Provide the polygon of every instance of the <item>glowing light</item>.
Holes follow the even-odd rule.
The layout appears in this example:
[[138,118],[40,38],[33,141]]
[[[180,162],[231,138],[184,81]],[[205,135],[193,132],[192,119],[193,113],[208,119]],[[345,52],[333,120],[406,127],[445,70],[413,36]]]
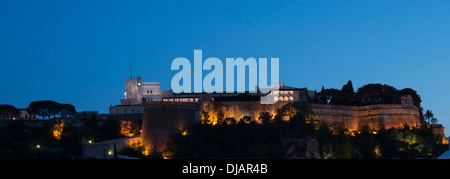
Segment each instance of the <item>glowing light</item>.
[[36,145],[36,149],[37,147],[39,150],[40,146],[41,145]]
[[61,140],[63,132],[65,120],[61,120],[59,124],[58,123],[53,126],[51,130],[52,130],[53,137],[58,140]]
[[151,153],[150,152],[149,149],[145,148],[142,152],[142,155],[147,156]]
[[113,152],[112,151],[108,151],[108,155],[113,155]]
[[88,143],[91,144],[94,142],[91,140],[89,140]]
[[162,155],[163,159],[171,159],[171,154],[167,152],[163,152]]
[[182,132],[182,136],[184,136],[188,135],[188,133],[186,129]]
[[139,81],[138,86],[141,86],[141,83]]

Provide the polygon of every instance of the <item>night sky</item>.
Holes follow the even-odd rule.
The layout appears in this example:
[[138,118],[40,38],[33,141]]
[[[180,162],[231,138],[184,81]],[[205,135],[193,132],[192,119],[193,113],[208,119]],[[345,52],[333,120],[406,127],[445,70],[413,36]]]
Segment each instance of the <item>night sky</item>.
[[320,91],[321,87],[339,89],[351,79],[355,89],[369,83],[379,83],[391,85],[399,89],[414,88],[422,98],[422,108],[432,110],[436,118],[447,127],[446,134],[450,134],[450,109],[448,104],[450,83],[450,1],[418,1],[410,0],[362,1],[358,0],[324,1],[285,1],[281,2],[257,0],[251,1],[121,1],[59,1],[33,1],[1,0],[0,5],[0,76],[2,84],[0,90],[0,104],[10,104],[23,109],[33,100],[49,100],[76,105],[77,111],[96,110],[106,114],[110,105],[117,105],[125,90],[125,79],[130,77],[130,58],[133,65],[133,76],[142,76],[143,82],[161,82],[161,89],[170,89],[170,82],[176,71],[169,70],[172,60],[178,57],[185,57],[193,61],[193,49],[203,49],[203,58],[216,57],[224,61],[228,57],[280,58],[280,81],[290,86],[307,88]]

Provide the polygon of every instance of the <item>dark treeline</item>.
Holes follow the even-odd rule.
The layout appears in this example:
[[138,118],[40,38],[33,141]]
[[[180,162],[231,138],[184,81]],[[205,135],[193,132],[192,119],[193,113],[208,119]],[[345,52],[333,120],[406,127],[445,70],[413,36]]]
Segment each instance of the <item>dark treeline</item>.
[[[32,101],[26,109],[27,114],[25,118],[28,119],[35,119],[35,116],[39,116],[43,119],[47,118],[47,119],[59,117],[62,118],[74,117],[76,115],[76,111],[75,107],[71,104],[62,104],[54,101],[48,100],[41,101]],[[21,115],[21,110],[12,105],[6,104],[2,104],[0,107],[0,118],[8,119],[19,118]]]
[[422,101],[420,96],[418,95],[416,91],[410,88],[406,88],[401,90],[398,90],[392,86],[379,84],[367,84],[357,89],[357,91],[355,92],[351,81],[347,81],[349,82],[343,86],[341,90],[337,89],[326,89],[322,87],[321,91],[316,94],[315,102],[323,104],[348,105],[358,106],[361,105],[384,104],[400,104],[400,97],[406,95],[410,95],[413,99],[414,105],[420,108],[420,105]]
[[11,105],[5,104],[1,105],[0,106],[0,118],[8,119],[8,118],[12,119],[13,118],[19,118],[21,114],[21,111],[15,107]]
[[34,101],[30,103],[27,109],[27,113],[31,115],[36,115],[40,116],[44,119],[46,116],[49,120],[51,117],[56,118],[57,115],[58,116],[62,118],[73,117],[76,113],[75,107],[73,105],[69,104],[61,104],[57,102],[49,100],[45,100],[43,101]]

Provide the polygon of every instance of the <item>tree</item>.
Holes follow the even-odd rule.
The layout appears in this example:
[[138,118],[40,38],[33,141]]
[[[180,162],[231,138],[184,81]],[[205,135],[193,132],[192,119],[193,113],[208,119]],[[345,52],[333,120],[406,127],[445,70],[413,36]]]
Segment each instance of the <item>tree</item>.
[[354,93],[354,89],[351,81],[350,79],[347,84],[342,87],[342,91],[348,93]]
[[36,114],[44,119],[46,117],[48,117],[48,120],[55,112],[54,107],[56,107],[55,103],[58,103],[53,101],[47,100],[43,100],[45,101],[34,101],[30,103],[29,107],[32,112],[32,113]]
[[433,112],[430,110],[426,110],[426,112],[424,116],[428,121],[428,122],[430,125],[430,121],[434,116]]
[[422,101],[420,95],[418,95],[416,91],[410,88],[406,88],[401,90],[400,90],[399,94],[402,96],[407,95],[411,95],[411,96],[413,100],[414,105],[420,108],[421,107],[421,103]]
[[245,116],[241,118],[239,122],[244,122],[242,123],[249,124],[251,121],[251,116]]
[[358,105],[358,99],[353,87],[351,80],[349,80],[347,84],[342,87],[341,97],[339,97],[340,101],[339,101],[341,105]]
[[210,116],[208,112],[204,110],[202,110],[202,115],[201,124],[208,124],[211,122],[209,120]]
[[261,112],[259,113],[260,117],[259,115],[258,120],[262,122],[264,124],[270,123],[270,122],[272,119],[273,115],[272,115],[268,112]]
[[430,124],[437,124],[438,121],[437,118],[432,118],[430,122],[432,123]]
[[59,115],[62,118],[64,118],[75,115],[76,111],[74,106],[70,104],[61,104],[57,102],[49,100],[45,100],[43,101],[35,101],[31,102],[27,109],[27,112],[31,115],[37,115],[42,117],[43,119],[47,117],[49,120],[53,115],[53,119],[54,118]]
[[224,107],[224,105],[222,103],[218,102],[214,102],[212,108],[213,106],[213,110],[216,114],[217,118],[217,124],[222,124],[223,121],[225,117],[225,113],[223,109]]
[[359,99],[362,104],[362,105],[383,104],[398,104],[399,102],[398,90],[395,88],[386,84],[384,85],[377,83],[379,84],[369,84],[362,86],[364,87],[359,88],[357,94]]
[[61,117],[62,118],[66,118],[71,116],[73,117],[75,115],[76,111],[74,106],[70,104],[60,104],[57,108],[60,110],[58,111]]

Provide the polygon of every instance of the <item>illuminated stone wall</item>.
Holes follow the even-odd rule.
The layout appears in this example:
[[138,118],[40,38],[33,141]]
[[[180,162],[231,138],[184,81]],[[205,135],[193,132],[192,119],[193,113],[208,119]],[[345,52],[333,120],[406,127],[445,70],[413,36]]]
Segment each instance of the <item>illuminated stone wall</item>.
[[401,104],[383,104],[360,106],[331,105],[325,104],[311,104],[311,108],[314,112],[317,119],[325,122],[328,124],[343,122],[349,131],[360,130],[365,125],[376,130],[383,128],[387,129],[395,127],[400,127],[406,124],[413,127],[420,125],[420,116],[418,107],[414,106],[411,96],[401,96]]
[[[261,112],[268,112],[272,115],[275,116],[278,108],[279,108],[284,105],[290,103],[288,102],[278,102],[272,105],[264,104],[260,104],[260,102],[258,101],[222,101],[224,102],[219,102],[223,104],[222,111],[223,111],[225,115],[224,117],[233,117],[238,121],[245,116],[250,116],[252,120],[259,122],[258,119],[260,111]],[[210,119],[217,119],[217,114],[215,110],[214,109],[213,103],[205,103],[203,106],[203,110],[205,110],[210,115]]]
[[[377,130],[384,128],[388,129],[394,127],[399,127],[404,125],[405,123],[411,126],[416,126],[420,125],[419,111],[417,107],[413,106],[405,106],[401,104],[385,104],[362,106],[347,106],[339,105],[317,104],[311,104],[311,108],[314,112],[316,119],[324,122],[330,124],[342,122],[350,130],[360,130],[365,125]],[[226,117],[234,117],[237,121],[245,116],[251,116],[252,119],[258,122],[259,112],[268,112],[275,116],[278,108],[279,108],[289,102],[278,102],[273,105],[264,105],[256,101],[240,102],[231,101],[229,102],[221,102],[223,105],[222,109]],[[212,104],[204,104],[204,110],[207,111],[211,118],[217,118],[217,115]]]
[[420,121],[419,110],[416,108],[406,108],[399,104],[383,104],[363,106],[348,106],[338,105],[316,104],[312,104],[311,107],[315,114],[315,118],[328,124],[343,122],[347,128],[351,131],[355,130],[359,130],[365,125],[366,125],[376,130],[383,128],[388,129],[394,127],[399,127],[407,124],[414,127],[420,125]]

